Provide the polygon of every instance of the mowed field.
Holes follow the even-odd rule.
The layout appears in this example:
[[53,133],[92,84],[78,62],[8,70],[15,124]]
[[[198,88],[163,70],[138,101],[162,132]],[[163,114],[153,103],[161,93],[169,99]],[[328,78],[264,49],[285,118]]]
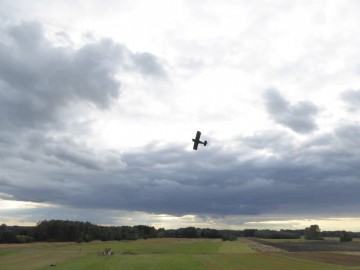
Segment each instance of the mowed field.
[[[111,269],[152,269],[156,270],[181,269],[193,270],[202,269],[218,269],[222,270],[243,269],[265,269],[269,270],[294,269],[314,270],[319,269],[329,270],[336,269],[360,269],[360,252],[354,252],[291,252],[272,250],[261,251],[253,248],[258,244],[249,239],[241,239],[231,242],[224,242],[220,240],[194,239],[150,239],[146,240],[107,242],[75,243],[43,243],[0,245],[0,270],[63,269],[71,270],[84,269],[88,270]],[[111,256],[99,256],[99,252],[106,248],[111,248],[115,254]]]

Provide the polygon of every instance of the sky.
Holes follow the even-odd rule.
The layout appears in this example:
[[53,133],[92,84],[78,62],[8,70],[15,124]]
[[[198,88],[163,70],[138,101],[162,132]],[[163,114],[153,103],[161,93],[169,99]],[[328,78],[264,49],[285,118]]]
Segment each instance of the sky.
[[[55,0],[51,1],[0,0],[0,222],[9,225],[33,225],[42,220],[60,219],[83,221],[114,226],[143,224],[157,227],[174,228],[190,226],[221,229],[302,229],[312,224],[318,224],[322,230],[345,230],[360,231],[360,149],[360,15],[360,2],[356,0],[263,0],[145,1]],[[192,140],[199,129],[208,145],[192,150]]]

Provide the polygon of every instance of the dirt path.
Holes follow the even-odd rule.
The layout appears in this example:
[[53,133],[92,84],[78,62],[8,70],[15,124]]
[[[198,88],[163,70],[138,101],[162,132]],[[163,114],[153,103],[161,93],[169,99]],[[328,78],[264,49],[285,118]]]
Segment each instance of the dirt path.
[[253,239],[248,239],[252,241],[253,242],[248,245],[253,249],[259,252],[263,252],[280,253],[287,252],[286,250],[279,248],[273,247],[269,245],[267,245],[253,241],[251,240]]

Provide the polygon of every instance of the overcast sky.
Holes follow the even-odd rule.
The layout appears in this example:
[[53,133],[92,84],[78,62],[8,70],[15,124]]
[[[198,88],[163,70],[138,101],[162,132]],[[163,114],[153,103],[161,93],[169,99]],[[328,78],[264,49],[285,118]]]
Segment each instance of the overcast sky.
[[[292,1],[285,0],[227,1],[214,0],[202,1],[144,1],[56,0],[50,1],[0,0],[0,224],[35,224],[38,220],[61,219],[88,221],[98,224],[125,225],[148,224],[156,227],[175,228],[189,226],[220,228],[303,228],[312,224],[319,224],[321,229],[343,229],[360,231],[360,109],[360,2],[356,0]],[[208,144],[205,148],[200,144],[198,151],[192,150],[192,141],[198,129]]]

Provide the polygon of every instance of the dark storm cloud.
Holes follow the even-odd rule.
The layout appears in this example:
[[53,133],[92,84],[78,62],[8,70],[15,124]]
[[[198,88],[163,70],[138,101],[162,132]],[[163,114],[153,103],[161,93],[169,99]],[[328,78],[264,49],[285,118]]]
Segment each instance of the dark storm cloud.
[[[34,155],[42,157],[36,162],[26,159],[21,159],[18,164],[22,166],[22,170],[9,172],[4,179],[6,183],[1,192],[12,195],[14,199],[39,202],[49,202],[76,208],[86,208],[140,211],[178,215],[188,214],[233,215],[242,214],[251,215],[275,213],[290,214],[316,213],[321,214],[341,214],[346,208],[350,214],[354,206],[360,203],[358,192],[360,185],[358,178],[360,171],[359,151],[355,146],[359,144],[360,125],[349,125],[340,127],[333,132],[299,143],[291,135],[279,132],[264,132],[253,136],[239,137],[236,149],[225,149],[213,143],[211,147],[197,151],[186,151],[184,145],[176,145],[159,148],[155,145],[140,150],[121,154],[116,152],[96,151],[85,146],[72,143],[67,140],[49,139],[47,144],[37,148]],[[37,180],[30,185],[28,181],[28,175]]]
[[[1,98],[1,123],[11,125],[32,127],[38,124],[55,120],[57,114],[61,108],[68,106],[71,102],[87,101],[99,107],[105,107],[109,105],[110,101],[118,96],[120,84],[113,77],[121,52],[115,45],[108,41],[87,45],[77,50],[54,47],[44,36],[43,29],[39,23],[24,23],[24,24],[10,27],[6,29],[8,39],[0,45],[0,72],[1,86],[0,90]],[[114,61],[109,60],[111,54]]]
[[296,132],[305,134],[313,131],[317,129],[316,118],[318,111],[317,107],[313,103],[306,101],[302,101],[295,104],[292,104],[285,99],[276,89],[268,89],[265,93],[265,101],[266,107],[268,112],[274,120],[276,122],[291,129]]
[[87,44],[77,49],[69,47],[56,47],[46,39],[42,25],[36,22],[31,22],[2,28],[2,39],[0,43],[0,125],[12,126],[33,127],[56,120],[60,111],[67,107],[71,107],[80,102],[92,104],[101,109],[108,107],[113,99],[119,97],[121,83],[115,78],[115,74],[121,69],[132,71],[148,76],[166,76],[156,57],[148,53],[133,53],[123,46],[108,39],[104,39],[98,42]]
[[[111,106],[111,102],[119,97],[121,83],[114,76],[119,72],[133,72],[146,76],[154,76],[159,77],[166,76],[156,57],[150,54],[145,57],[140,57],[123,46],[107,39],[87,44],[79,48],[54,46],[45,36],[42,24],[35,22],[4,26],[0,30],[1,39],[0,44],[0,157],[2,161],[0,168],[0,191],[9,195],[11,199],[38,202],[48,202],[74,205],[72,198],[78,196],[83,199],[95,192],[92,188],[96,182],[106,181],[107,177],[114,177],[118,171],[126,166],[121,160],[119,153],[97,151],[78,141],[77,134],[81,135],[82,123],[76,118],[82,118],[86,107],[95,107],[99,109],[105,109]],[[71,121],[75,121],[75,126],[71,126]]]

